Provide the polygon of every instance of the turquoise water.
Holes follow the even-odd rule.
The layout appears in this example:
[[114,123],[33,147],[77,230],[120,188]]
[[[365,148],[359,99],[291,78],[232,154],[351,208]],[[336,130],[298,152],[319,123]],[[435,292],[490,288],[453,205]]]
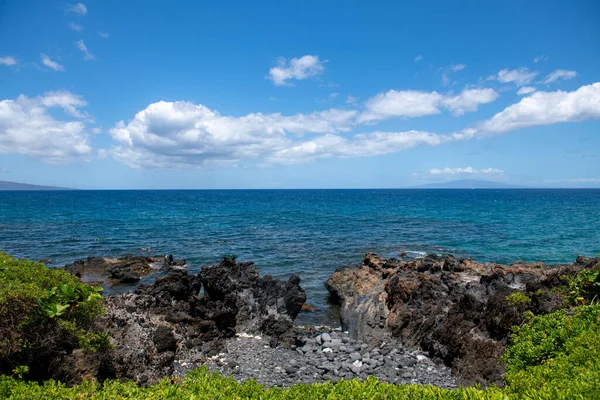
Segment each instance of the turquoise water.
[[18,257],[51,259],[56,266],[92,255],[115,256],[125,254],[173,254],[177,258],[185,258],[195,268],[215,262],[224,255],[236,254],[239,260],[253,260],[262,274],[284,277],[293,272],[299,275],[312,303],[324,308],[326,295],[322,284],[338,266],[360,262],[365,251],[374,251],[383,256],[395,256],[404,251],[414,256],[428,252],[449,252],[477,260],[508,263],[520,259],[552,263],[571,262],[579,253],[590,256],[600,253],[600,190],[230,190],[209,191],[83,191],[61,192],[0,192],[0,249]]

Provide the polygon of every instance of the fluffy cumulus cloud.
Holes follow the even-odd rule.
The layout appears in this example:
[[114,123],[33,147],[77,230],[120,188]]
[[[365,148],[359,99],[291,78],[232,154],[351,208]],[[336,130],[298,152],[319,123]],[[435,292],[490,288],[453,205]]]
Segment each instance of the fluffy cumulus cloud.
[[[377,132],[357,134],[349,137],[340,134],[351,130],[357,111],[333,109],[312,113],[287,116],[279,114],[250,114],[239,117],[225,116],[204,106],[185,102],[162,102],[152,104],[136,114],[133,120],[128,123],[120,122],[108,132],[118,144],[110,150],[114,158],[132,167],[179,168],[188,168],[200,166],[231,166],[248,164],[263,165],[303,163],[330,157],[353,157],[370,156],[399,151],[421,144],[430,145],[440,144],[442,140],[438,134],[417,131],[401,132]],[[310,135],[306,140],[302,135]]]
[[92,60],[96,57],[94,55],[90,53],[84,41],[85,40],[79,40],[74,43],[77,48],[84,54],[84,60]]
[[[127,124],[121,121],[110,131],[111,136],[120,144],[113,149],[113,155],[118,159],[132,166],[148,165],[153,166],[180,166],[205,165],[216,161],[236,163],[243,160],[264,158],[289,146],[293,141],[290,136],[297,137],[305,134],[347,132],[352,126],[357,111],[349,110],[331,109],[314,113],[290,115],[254,113],[239,117],[225,116],[204,106],[186,102],[161,102],[151,104],[145,109],[137,113],[132,121]],[[133,153],[144,156],[139,157]]]
[[508,69],[504,69],[498,72],[498,74],[492,76],[487,79],[496,80],[502,83],[512,83],[518,86],[522,86],[527,84],[531,82],[538,74],[538,72],[532,71],[525,67],[521,67],[513,70]]
[[576,71],[558,69],[547,75],[547,76],[544,82],[545,84],[549,84],[554,82],[558,80],[567,80],[575,78],[577,75]]
[[55,61],[54,61],[48,56],[44,54],[41,54],[40,56],[42,60],[42,64],[56,71],[63,71],[65,70],[64,66]]
[[277,66],[270,69],[269,72],[269,76],[275,85],[289,85],[291,80],[303,80],[323,73],[324,69],[324,62],[320,60],[318,56],[306,55],[299,58],[293,58],[289,61],[284,58],[279,58]]
[[517,103],[506,108],[481,124],[480,129],[485,132],[500,133],[528,127],[548,125],[559,123],[580,121],[600,118],[600,82],[584,86],[574,91],[568,92],[561,91],[549,92],[537,92],[522,99]]
[[12,66],[13,65],[17,64],[17,62],[15,58],[11,56],[3,56],[5,57],[0,57],[0,65]]
[[76,3],[78,4],[67,5],[66,10],[67,13],[74,13],[78,15],[86,15],[88,10],[86,6],[82,3]]
[[[70,92],[64,91],[56,91],[47,93],[34,99],[21,95],[14,100],[8,99],[0,101],[0,153],[24,154],[51,163],[62,163],[76,161],[87,160],[93,150],[88,142],[88,135],[85,122],[89,117],[79,109],[87,105],[82,98]],[[63,110],[66,115],[61,119],[56,119],[55,112],[48,112],[57,108]]]
[[492,102],[498,98],[498,93],[488,88],[475,88],[471,89],[465,89],[457,95],[449,94],[441,94],[435,91],[427,92],[410,90],[402,91],[391,90],[385,93],[381,93],[365,102],[365,111],[359,116],[358,121],[362,123],[376,121],[396,117],[411,118],[441,113],[441,109],[450,110],[454,115],[459,116],[467,112],[477,111],[479,105]]

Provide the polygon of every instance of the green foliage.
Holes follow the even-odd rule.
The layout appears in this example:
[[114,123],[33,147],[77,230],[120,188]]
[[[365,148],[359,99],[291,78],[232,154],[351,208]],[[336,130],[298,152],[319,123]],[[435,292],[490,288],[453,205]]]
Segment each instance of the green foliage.
[[22,378],[29,373],[29,367],[25,365],[20,365],[13,369],[13,375],[20,379],[24,379]]
[[53,381],[48,381],[41,385],[34,383],[21,381],[7,377],[0,377],[0,397],[8,399],[133,399],[193,399],[197,400],[262,399],[284,400],[301,399],[342,399],[346,400],[379,399],[411,399],[416,400],[427,399],[502,400],[506,398],[499,389],[491,388],[484,391],[476,388],[460,388],[452,391],[431,386],[407,385],[397,385],[381,383],[375,378],[370,378],[363,382],[355,380],[311,385],[297,384],[288,389],[271,388],[267,389],[253,380],[240,384],[233,379],[210,373],[204,367],[190,373],[185,379],[179,380],[172,378],[167,378],[155,385],[145,388],[129,382],[107,381],[101,385],[88,381],[78,386],[68,388],[61,384]]
[[520,329],[519,333],[512,337],[512,343],[502,358],[507,362],[506,386],[505,393],[527,398],[600,398],[600,305],[590,305],[574,308],[572,316],[562,310],[547,315],[537,316]]
[[17,260],[0,252],[0,361],[9,363],[28,364],[30,356],[42,350],[50,350],[60,341],[79,343],[80,347],[98,350],[108,346],[108,337],[102,333],[93,331],[92,326],[96,318],[103,313],[101,292],[102,288],[91,286],[80,282],[78,278],[62,270],[46,268],[43,264],[25,260]]
[[531,303],[531,298],[521,292],[517,291],[505,297],[507,301],[514,306],[526,305],[530,303]]
[[568,300],[573,304],[577,305],[588,304],[596,299],[600,294],[600,263],[592,269],[588,270],[585,269],[580,271],[569,283]]

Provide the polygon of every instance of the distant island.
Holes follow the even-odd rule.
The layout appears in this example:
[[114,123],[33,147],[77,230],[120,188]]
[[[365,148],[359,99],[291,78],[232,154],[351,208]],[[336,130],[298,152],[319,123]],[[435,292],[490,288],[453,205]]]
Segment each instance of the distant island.
[[0,181],[0,191],[40,191],[63,190],[77,190],[75,189],[61,187],[35,185],[15,182],[5,181]]
[[513,189],[526,188],[523,186],[514,185],[498,182],[481,180],[471,179],[465,179],[463,180],[456,180],[438,183],[434,183],[411,187],[411,189]]

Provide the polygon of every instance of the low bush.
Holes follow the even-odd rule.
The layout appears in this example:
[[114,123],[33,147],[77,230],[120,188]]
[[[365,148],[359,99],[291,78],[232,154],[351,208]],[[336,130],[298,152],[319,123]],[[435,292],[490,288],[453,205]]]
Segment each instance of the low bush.
[[104,333],[95,331],[92,327],[95,319],[103,313],[101,292],[102,288],[91,286],[80,282],[78,278],[62,270],[47,268],[43,264],[25,260],[17,260],[0,252],[0,372],[5,373],[12,371],[21,376],[26,375],[29,370],[41,370],[40,360],[52,352],[63,352],[78,348],[86,348],[92,350],[105,349],[109,344],[109,337]]
[[533,317],[530,322],[517,329],[511,339],[511,343],[502,359],[507,362],[506,384],[505,393],[523,398],[600,398],[600,305],[595,304],[574,308],[571,316],[564,309],[550,314]]
[[362,382],[355,380],[312,385],[298,384],[288,389],[273,388],[267,389],[253,381],[248,381],[241,385],[234,380],[215,374],[209,374],[204,367],[190,373],[184,380],[176,381],[168,378],[153,386],[144,388],[131,383],[108,381],[101,385],[88,381],[78,386],[70,388],[53,381],[46,382],[42,385],[28,383],[12,378],[0,378],[0,397],[14,400],[23,399],[131,399],[159,400],[166,399],[222,400],[239,399],[287,400],[300,399],[341,399],[348,400],[379,399],[409,399],[414,400],[429,399],[500,400],[506,398],[499,389],[490,388],[484,391],[474,388],[463,388],[452,390],[441,389],[433,386],[405,385],[397,385],[380,383],[374,377]]
[[567,297],[571,304],[580,305],[589,304],[600,297],[600,263],[591,269],[583,269],[573,278],[569,282],[568,293]]

